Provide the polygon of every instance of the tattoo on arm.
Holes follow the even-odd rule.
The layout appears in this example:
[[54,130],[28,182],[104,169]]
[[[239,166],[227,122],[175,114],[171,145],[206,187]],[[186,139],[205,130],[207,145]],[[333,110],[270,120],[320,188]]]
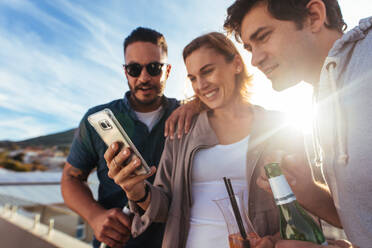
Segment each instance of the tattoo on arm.
[[72,166],[69,166],[69,168],[67,168],[67,172],[66,174],[70,177],[72,177],[82,181],[87,181],[88,175],[88,174],[84,172],[79,169]]

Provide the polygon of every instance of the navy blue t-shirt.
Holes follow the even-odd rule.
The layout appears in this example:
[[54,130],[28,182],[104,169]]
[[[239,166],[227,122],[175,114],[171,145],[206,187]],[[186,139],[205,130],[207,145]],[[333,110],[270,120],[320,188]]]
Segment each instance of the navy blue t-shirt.
[[[109,103],[90,108],[81,121],[79,127],[76,132],[67,161],[73,166],[89,174],[93,169],[97,169],[97,173],[99,181],[98,201],[105,209],[118,208],[123,208],[128,201],[124,191],[111,179],[107,176],[108,168],[104,156],[107,146],[88,122],[87,117],[94,113],[107,108],[111,110],[149,166],[158,166],[163,149],[165,140],[164,135],[164,125],[166,120],[173,111],[180,105],[176,99],[163,97],[163,108],[162,116],[150,133],[147,126],[138,119],[135,113],[131,108],[129,102],[130,91],[128,91],[123,99],[115,100]],[[136,239],[131,239],[125,247],[161,247],[163,224],[154,223],[148,230]],[[94,247],[98,247],[99,243],[96,240]],[[153,182],[154,176],[147,180]]]

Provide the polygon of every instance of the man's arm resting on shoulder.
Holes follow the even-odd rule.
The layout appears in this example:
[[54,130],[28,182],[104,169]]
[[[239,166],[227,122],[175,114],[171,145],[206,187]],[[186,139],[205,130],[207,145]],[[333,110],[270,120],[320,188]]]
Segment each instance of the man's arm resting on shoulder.
[[[181,138],[183,134],[187,134],[189,132],[193,116],[199,114],[200,110],[197,103],[195,99],[188,101],[173,111],[173,112],[168,118],[165,123],[164,132],[164,136],[166,137],[170,136],[171,139],[174,139],[175,134],[177,138]],[[176,129],[177,126],[177,133],[175,133]]]

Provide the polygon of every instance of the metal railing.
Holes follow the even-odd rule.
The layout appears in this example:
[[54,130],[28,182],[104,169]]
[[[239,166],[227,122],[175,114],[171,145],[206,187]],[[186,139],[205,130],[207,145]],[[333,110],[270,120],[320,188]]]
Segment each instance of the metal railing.
[[7,204],[3,207],[0,207],[0,233],[1,247],[5,248],[10,247],[14,248],[21,247],[38,248],[42,247],[49,248],[63,247],[86,248],[91,247],[90,245],[79,240],[55,229],[54,228],[54,219],[49,219],[49,225],[47,225],[40,223],[40,214],[36,214],[33,219],[28,218],[18,213],[18,206],[11,206]]

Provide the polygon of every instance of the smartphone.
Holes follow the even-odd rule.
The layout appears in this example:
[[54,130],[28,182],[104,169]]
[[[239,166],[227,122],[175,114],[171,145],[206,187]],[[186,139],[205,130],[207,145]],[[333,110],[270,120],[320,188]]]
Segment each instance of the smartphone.
[[119,142],[125,147],[129,147],[132,152],[130,158],[126,162],[126,164],[130,162],[134,154],[141,160],[141,166],[136,169],[135,172],[136,175],[144,175],[150,173],[150,169],[146,162],[138,151],[137,149],[110,109],[106,108],[88,116],[88,120],[105,143],[108,146],[115,142]]

